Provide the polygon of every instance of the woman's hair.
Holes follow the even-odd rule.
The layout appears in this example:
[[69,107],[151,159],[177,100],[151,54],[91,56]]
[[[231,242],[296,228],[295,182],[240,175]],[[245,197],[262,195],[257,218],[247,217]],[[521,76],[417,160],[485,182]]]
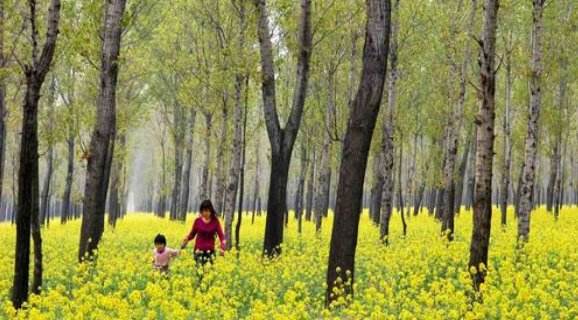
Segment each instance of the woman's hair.
[[205,200],[201,203],[199,211],[200,213],[206,210],[210,211],[211,215],[212,218],[216,218],[217,216],[216,212],[210,200]]
[[154,244],[159,244],[166,245],[166,238],[165,236],[161,234],[157,234],[154,240]]

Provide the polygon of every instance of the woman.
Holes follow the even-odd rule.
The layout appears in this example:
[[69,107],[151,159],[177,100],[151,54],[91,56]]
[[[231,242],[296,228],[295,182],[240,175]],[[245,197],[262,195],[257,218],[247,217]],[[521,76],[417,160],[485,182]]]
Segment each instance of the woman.
[[204,200],[201,204],[199,211],[201,215],[195,219],[191,231],[183,240],[181,247],[183,249],[186,247],[189,241],[196,237],[195,242],[195,261],[203,265],[208,261],[212,263],[215,256],[215,244],[214,246],[215,236],[219,236],[221,254],[224,253],[226,241],[219,221],[216,215],[216,212],[210,200]]

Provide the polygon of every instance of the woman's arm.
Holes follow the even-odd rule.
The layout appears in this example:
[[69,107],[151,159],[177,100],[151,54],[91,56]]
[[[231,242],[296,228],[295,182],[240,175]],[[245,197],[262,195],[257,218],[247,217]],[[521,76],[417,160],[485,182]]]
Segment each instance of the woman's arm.
[[181,249],[184,249],[190,240],[191,241],[195,237],[197,232],[196,229],[196,221],[198,220],[195,220],[193,224],[192,228],[190,232],[183,240],[181,245]]
[[221,251],[224,252],[226,247],[226,240],[220,223],[218,219],[217,220],[217,234],[220,240],[220,243]]

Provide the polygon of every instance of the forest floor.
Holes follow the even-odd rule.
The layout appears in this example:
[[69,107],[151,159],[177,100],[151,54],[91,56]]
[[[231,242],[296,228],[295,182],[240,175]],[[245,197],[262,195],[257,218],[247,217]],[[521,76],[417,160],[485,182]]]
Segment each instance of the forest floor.
[[408,218],[408,236],[402,238],[399,214],[394,214],[391,223],[392,235],[389,248],[378,242],[378,230],[364,213],[360,226],[356,263],[355,299],[348,307],[338,305],[329,312],[323,306],[331,221],[324,220],[322,235],[316,237],[313,223],[304,223],[303,235],[296,233],[297,225],[292,216],[285,237],[283,256],[273,261],[263,261],[261,254],[265,217],[258,217],[253,225],[249,216],[243,220],[240,256],[233,252],[218,258],[213,266],[207,267],[201,280],[193,260],[190,246],[173,262],[169,278],[163,278],[151,269],[153,238],[159,231],[167,236],[169,247],[176,247],[191,226],[192,214],[186,224],[143,214],[130,214],[118,223],[116,230],[107,227],[101,245],[97,264],[93,266],[76,263],[80,220],[63,225],[55,221],[44,232],[44,289],[41,296],[32,296],[24,310],[16,314],[9,300],[13,272],[15,228],[9,224],[0,224],[0,241],[5,247],[5,254],[0,256],[0,293],[2,297],[0,318],[65,319],[306,319],[314,318],[383,319],[475,319],[490,318],[513,319],[578,319],[578,251],[575,243],[578,238],[578,208],[564,208],[557,222],[541,208],[533,214],[530,241],[522,253],[516,250],[516,222],[511,211],[506,229],[499,226],[499,213],[494,211],[487,283],[482,289],[483,303],[471,302],[471,282],[467,267],[472,220],[471,212],[463,212],[456,218],[456,240],[450,244],[440,238],[440,225],[426,214]]

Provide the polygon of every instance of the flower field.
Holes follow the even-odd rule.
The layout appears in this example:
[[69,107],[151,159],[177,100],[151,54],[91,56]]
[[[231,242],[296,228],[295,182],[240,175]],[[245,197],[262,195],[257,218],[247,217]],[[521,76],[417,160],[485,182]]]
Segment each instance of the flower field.
[[151,254],[154,236],[160,232],[166,235],[170,247],[176,247],[190,227],[192,214],[186,224],[159,219],[151,215],[131,214],[118,223],[115,231],[107,227],[100,249],[98,263],[93,266],[76,262],[80,223],[76,221],[63,226],[56,222],[43,230],[45,267],[43,292],[41,296],[32,296],[24,310],[16,313],[9,300],[13,269],[15,228],[8,224],[0,224],[0,240],[5,246],[5,254],[0,257],[0,290],[2,298],[0,318],[43,319],[307,319],[315,318],[388,319],[578,319],[578,208],[564,208],[558,221],[541,209],[533,214],[530,241],[523,251],[516,250],[516,223],[510,211],[508,228],[500,228],[498,213],[494,214],[487,282],[482,288],[483,302],[472,302],[471,283],[467,268],[472,219],[470,212],[464,212],[456,218],[456,240],[450,244],[440,238],[440,225],[427,215],[408,218],[408,237],[401,238],[399,214],[395,214],[391,221],[392,235],[389,248],[378,242],[378,231],[364,213],[360,227],[356,264],[356,293],[353,303],[348,306],[337,305],[329,311],[324,309],[325,278],[330,234],[330,221],[325,221],[321,236],[315,236],[313,223],[304,223],[303,235],[296,233],[297,223],[291,218],[285,237],[283,256],[273,261],[263,261],[260,256],[265,218],[259,216],[252,226],[250,220],[244,218],[241,237],[241,253],[231,252],[204,270],[196,270],[190,247],[171,266],[170,277],[162,277],[151,269]]

